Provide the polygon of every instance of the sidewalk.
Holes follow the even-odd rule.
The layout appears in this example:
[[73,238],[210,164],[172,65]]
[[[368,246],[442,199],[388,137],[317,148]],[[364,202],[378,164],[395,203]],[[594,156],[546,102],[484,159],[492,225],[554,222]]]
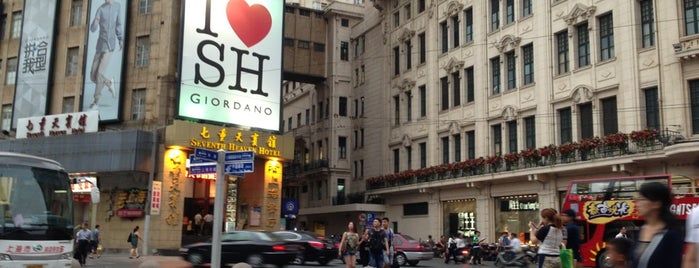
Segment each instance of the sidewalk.
[[[85,268],[117,268],[128,267],[151,268],[166,268],[190,268],[193,266],[178,256],[142,256],[139,258],[130,259],[128,253],[104,253],[101,257],[92,259],[87,258]],[[73,263],[73,268],[79,268],[80,266],[76,259]]]

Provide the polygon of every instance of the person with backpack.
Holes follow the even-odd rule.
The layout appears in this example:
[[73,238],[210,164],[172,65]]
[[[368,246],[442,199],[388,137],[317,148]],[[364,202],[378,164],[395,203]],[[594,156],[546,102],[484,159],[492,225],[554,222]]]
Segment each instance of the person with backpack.
[[143,240],[139,232],[139,226],[136,226],[130,234],[127,240],[131,245],[131,248],[129,256],[130,259],[137,258],[141,257],[138,251],[138,242],[139,240],[143,241]]
[[343,257],[348,268],[354,268],[356,263],[356,254],[358,250],[359,246],[359,236],[354,226],[353,222],[349,222],[347,231],[343,233],[340,243],[341,246],[338,250],[338,254]]
[[389,249],[388,240],[385,231],[381,227],[381,222],[377,217],[373,221],[373,228],[369,232],[369,240],[370,256],[369,266],[375,268],[382,268],[384,260],[384,254],[389,255]]
[[384,255],[384,263],[383,267],[385,268],[389,268],[393,266],[394,249],[393,244],[392,245],[394,232],[393,231],[389,226],[390,221],[388,217],[384,217],[382,220],[382,227],[384,230],[388,243],[388,247],[387,254]]

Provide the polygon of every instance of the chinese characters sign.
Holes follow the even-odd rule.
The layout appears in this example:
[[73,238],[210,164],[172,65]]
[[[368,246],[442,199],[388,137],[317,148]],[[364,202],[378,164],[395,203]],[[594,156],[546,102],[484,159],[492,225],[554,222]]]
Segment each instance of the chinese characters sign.
[[50,66],[52,55],[54,36],[57,0],[25,0],[23,12],[22,33],[20,44],[13,110],[13,128],[18,126],[18,119],[27,117],[45,115],[47,107],[47,97],[49,88]]
[[160,181],[153,181],[153,185],[152,189],[150,207],[150,215],[160,215],[160,211],[162,192],[162,182]]
[[98,128],[99,116],[98,110],[85,112],[42,116],[23,118],[19,119],[16,134],[16,138],[30,138],[54,136],[72,135],[93,132],[97,132]]
[[604,224],[625,217],[630,216],[634,210],[635,206],[633,200],[621,200],[619,201],[592,201],[584,203],[583,211],[583,215],[590,223],[597,224]]

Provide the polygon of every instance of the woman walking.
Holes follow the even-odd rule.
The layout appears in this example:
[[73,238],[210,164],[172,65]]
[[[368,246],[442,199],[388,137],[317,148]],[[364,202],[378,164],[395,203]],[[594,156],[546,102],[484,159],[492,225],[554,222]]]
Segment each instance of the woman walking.
[[541,220],[539,224],[535,224],[530,221],[530,233],[531,241],[536,244],[539,244],[538,255],[538,268],[557,268],[561,267],[560,257],[560,247],[563,240],[563,227],[561,219],[558,214],[557,211],[551,208],[546,208],[541,211]]
[[343,257],[348,268],[354,268],[356,263],[356,254],[358,250],[359,246],[359,236],[354,226],[353,222],[349,222],[347,231],[343,233],[338,251],[338,255]]
[[683,242],[681,232],[675,228],[674,221],[674,216],[670,210],[670,206],[672,202],[671,192],[667,186],[658,182],[644,183],[640,189],[640,195],[636,200],[636,205],[639,216],[645,219],[632,252],[632,263],[631,267],[644,268],[651,267],[680,268],[682,257],[682,248]]
[[143,241],[143,240],[139,232],[139,226],[136,226],[130,235],[130,240],[131,248],[129,258],[131,259],[140,257],[140,253],[138,251],[138,244],[139,240]]

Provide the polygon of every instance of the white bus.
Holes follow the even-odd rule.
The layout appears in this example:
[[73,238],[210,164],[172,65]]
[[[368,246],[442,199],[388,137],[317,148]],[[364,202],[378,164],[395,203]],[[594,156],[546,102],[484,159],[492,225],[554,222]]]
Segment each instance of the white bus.
[[58,162],[49,159],[23,154],[4,152],[0,152],[0,267],[44,268],[63,267],[70,267],[72,262],[74,246],[74,234],[73,205],[70,180],[68,174]]

